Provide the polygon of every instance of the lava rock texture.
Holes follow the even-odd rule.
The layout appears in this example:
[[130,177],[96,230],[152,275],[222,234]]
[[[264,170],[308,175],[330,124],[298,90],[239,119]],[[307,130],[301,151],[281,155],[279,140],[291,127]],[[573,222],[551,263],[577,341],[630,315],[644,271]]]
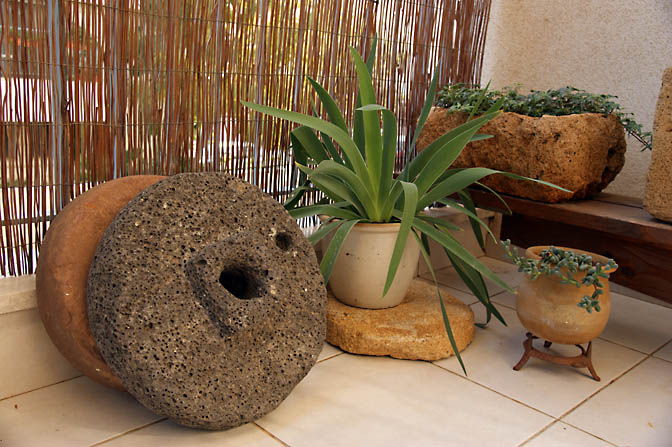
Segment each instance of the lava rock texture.
[[179,174],[149,187],[122,209],[105,233],[97,249],[88,277],[88,303],[91,328],[104,359],[130,393],[151,410],[186,426],[210,429],[227,429],[258,419],[278,406],[316,362],[326,336],[326,291],[313,249],[294,221],[279,203],[253,186],[222,173]]

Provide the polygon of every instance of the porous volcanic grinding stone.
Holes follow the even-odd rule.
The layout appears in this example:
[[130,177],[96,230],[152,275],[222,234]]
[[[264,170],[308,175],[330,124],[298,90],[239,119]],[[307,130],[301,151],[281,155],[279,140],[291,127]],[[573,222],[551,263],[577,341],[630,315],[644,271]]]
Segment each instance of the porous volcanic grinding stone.
[[668,67],[663,73],[662,84],[658,99],[654,117],[653,132],[653,146],[651,162],[648,173],[648,179],[644,204],[647,211],[655,217],[672,223],[672,67]]
[[123,390],[123,385],[106,364],[101,356],[90,328],[87,314],[86,287],[89,268],[99,241],[108,225],[112,222],[119,210],[146,187],[164,178],[160,176],[129,176],[103,183],[87,191],[68,204],[53,220],[41,245],[36,278],[37,303],[43,323],[52,341],[63,355],[74,367],[92,379],[104,385]]
[[173,176],[148,188],[121,210],[100,241],[89,275],[88,288],[89,317],[92,330],[104,358],[129,392],[151,410],[186,426],[211,429],[231,428],[261,417],[276,407],[313,366],[322,347],[326,331],[326,292],[313,249],[294,221],[279,203],[252,185],[222,173],[198,173]]
[[[417,279],[412,282],[404,301],[398,306],[385,309],[364,309],[347,306],[329,294],[327,318],[327,341],[351,353],[381,356],[389,356],[400,359],[423,360],[432,361],[449,357],[454,353],[446,332],[435,286]],[[441,293],[458,349],[461,352],[471,341],[474,335],[474,315],[471,309],[459,300],[442,289]]]

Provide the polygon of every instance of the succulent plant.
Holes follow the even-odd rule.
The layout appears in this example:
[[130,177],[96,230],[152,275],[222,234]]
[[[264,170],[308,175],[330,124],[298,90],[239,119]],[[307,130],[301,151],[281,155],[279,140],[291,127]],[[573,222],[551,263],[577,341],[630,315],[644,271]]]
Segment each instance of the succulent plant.
[[[585,295],[576,305],[585,308],[587,312],[591,313],[593,309],[598,312],[600,311],[599,296],[603,294],[601,278],[609,278],[610,274],[606,272],[618,268],[618,266],[613,259],[609,259],[604,266],[599,262],[594,261],[590,255],[577,253],[571,250],[564,250],[553,246],[541,251],[539,260],[518,256],[516,249],[511,247],[511,240],[501,241],[506,251],[507,255],[518,267],[518,271],[524,273],[534,280],[543,274],[547,276],[558,276],[563,284],[573,285],[578,288],[582,286],[594,286],[594,292],[590,295]],[[583,277],[576,279],[576,273],[583,273]]]

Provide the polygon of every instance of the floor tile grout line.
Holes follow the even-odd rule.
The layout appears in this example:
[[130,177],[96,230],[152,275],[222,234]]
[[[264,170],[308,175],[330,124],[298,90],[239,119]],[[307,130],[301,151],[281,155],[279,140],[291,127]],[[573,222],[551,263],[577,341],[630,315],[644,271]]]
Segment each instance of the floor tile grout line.
[[[469,295],[477,299],[473,294],[471,291],[467,292],[460,289],[450,284],[446,284],[441,282],[442,281],[438,278],[437,277],[437,282],[441,288],[449,289],[448,292],[454,291],[459,292],[463,294]],[[434,282],[432,278],[427,278],[421,277],[421,279],[423,279],[429,283],[430,283],[434,286]]]
[[618,445],[611,442],[596,435],[585,430],[568,423],[559,419],[556,419],[541,430],[533,435],[517,446],[518,447],[523,447],[533,440],[541,435],[553,426],[559,423],[565,424],[588,435],[593,437],[614,447],[618,447]]
[[587,431],[566,421],[559,421],[575,429],[592,436],[598,439],[603,442],[605,442],[610,445],[616,447],[618,447],[618,445],[601,437]]
[[[635,351],[646,356],[622,373],[618,375],[602,386],[569,410],[557,417],[547,413],[532,406],[491,388],[472,379],[450,370],[433,362],[430,363],[441,369],[471,382],[526,407],[559,421],[573,411],[600,392],[618,380],[648,359],[654,355],[652,354],[647,354],[637,351]],[[609,341],[603,340],[609,343],[613,343]]]
[[[644,355],[645,357],[623,372],[612,379],[603,386],[599,388],[572,408],[558,417],[553,416],[504,394],[492,389],[469,378],[456,373],[441,366],[434,364],[438,367],[468,380],[471,382],[522,405],[553,418],[553,421],[519,445],[521,447],[528,443],[556,423],[561,422],[611,445],[615,446],[617,445],[594,434],[566,422],[562,419],[604,390],[638,366],[650,358],[654,357],[656,353],[672,342],[672,340],[667,341],[650,353],[610,340],[604,338],[598,337],[601,340],[633,351]],[[496,303],[502,306],[514,310],[514,308],[500,302]],[[654,358],[672,363],[671,361],[657,357]],[[497,293],[497,295],[504,293],[504,291]]]
[[628,373],[654,355],[649,353],[648,355],[618,376],[612,379],[602,387],[598,389],[569,410],[558,417],[549,414],[530,405],[509,396],[482,384],[466,376],[459,374],[433,362],[429,362],[435,366],[443,370],[477,385],[485,389],[523,406],[549,417],[553,419],[549,423],[522,442],[518,447],[522,447],[556,423],[561,422],[566,424],[585,433],[611,445],[615,446],[617,445],[596,435],[573,425],[562,419],[569,414]]
[[[440,283],[437,277],[437,281],[440,286],[460,292],[460,293],[472,296],[476,299],[476,302],[479,302],[477,298],[473,294],[471,291],[465,291],[451,284]],[[490,300],[498,296],[507,293],[511,293],[504,289],[503,289],[493,294],[489,295]],[[420,278],[433,283],[432,279],[428,278],[420,277]],[[511,287],[515,290],[518,290],[519,285]],[[511,307],[501,303],[497,303],[509,308]]]
[[510,310],[516,311],[516,308],[512,306],[507,305],[500,302],[494,301],[497,304]]
[[[541,435],[551,427],[559,422],[567,425],[612,446],[617,446],[614,443],[563,420],[566,416],[628,373],[648,359],[653,357],[653,353],[651,353],[618,376],[613,379],[607,384],[593,393],[570,410],[558,417],[553,416],[529,405],[519,401],[498,391],[492,389],[469,378],[454,372],[432,362],[428,362],[440,369],[466,380],[516,403],[542,414],[553,419],[547,424],[518,445],[518,447],[523,447],[534,439]],[[143,425],[113,436],[90,445],[90,447],[100,446],[115,439],[120,438],[129,434],[146,428],[166,420],[168,418],[163,418],[144,425]],[[251,423],[267,435],[286,447],[291,447],[290,445],[260,425],[256,422]],[[317,362],[317,364],[343,354],[346,352],[339,352]],[[656,352],[672,341],[668,341],[655,351]],[[74,379],[68,379],[59,383],[69,381]]]
[[[496,293],[491,295],[490,298],[497,297],[495,296],[501,295],[507,293],[507,290],[504,290],[504,289]],[[512,289],[517,290],[517,288],[520,286],[514,286],[516,287],[512,287]],[[508,293],[510,293],[509,291]]]
[[657,353],[667,346],[670,345],[672,346],[672,339],[670,340],[659,347],[650,354],[650,355],[655,357],[657,359],[672,363],[672,360],[668,360],[660,357],[655,356],[656,354]]
[[[450,293],[453,292],[458,292],[473,298],[473,301],[467,302],[462,301],[465,305],[470,306],[479,302],[478,298],[474,296],[471,292],[465,292],[455,287],[441,283],[437,278],[437,282],[440,287],[447,290],[446,291]],[[421,279],[434,286],[434,280],[430,278],[425,278],[421,276],[417,277]],[[455,297],[461,301],[463,299]]]
[[60,384],[86,376],[81,374],[80,375],[66,379],[46,385],[42,386],[26,391],[2,398],[0,398],[0,402],[10,399],[25,395],[26,394]]
[[[669,303],[660,298],[655,297],[650,295],[643,294],[643,297],[629,295],[628,292],[622,291],[618,291],[611,289],[611,295],[615,294],[635,300],[663,308],[672,309],[672,302]],[[642,293],[635,290],[631,290],[637,294]],[[656,302],[648,300],[650,299],[656,300],[654,301]]]
[[316,360],[316,364],[324,362],[333,358],[341,355],[345,353],[346,352],[340,352],[334,354],[318,360],[317,362]]
[[428,362],[436,367],[441,369],[446,372],[454,375],[460,378],[468,381],[479,386],[480,387],[492,392],[516,403],[533,410],[541,414],[549,417],[556,421],[560,419],[543,411],[533,407],[530,405],[520,401],[499,391],[495,390],[468,377],[455,372],[433,362]]
[[280,443],[285,447],[292,447],[287,443],[266,429],[264,428],[255,421],[251,422],[251,423],[267,435]]
[[660,360],[668,363],[672,363],[672,360],[668,360],[660,357],[658,357],[652,354],[651,357],[657,359],[655,360]]
[[165,417],[159,418],[159,419],[151,422],[125,431],[109,437],[103,440],[94,443],[89,445],[89,447],[95,447],[100,446],[106,443],[125,436],[129,434],[149,427],[169,419]]
[[517,447],[522,447],[526,444],[527,444],[534,439],[539,436],[551,427],[561,421],[558,420],[560,419],[554,419],[554,420],[550,422],[542,428],[524,440],[524,441],[517,445]]
[[642,351],[638,349],[628,346],[622,343],[598,336],[597,338],[603,341],[605,341],[614,344],[618,346],[623,347],[628,349],[648,356],[652,355],[666,345],[669,341],[664,343],[660,346],[656,348],[651,352]]
[[637,367],[647,360],[653,356],[649,354],[644,357],[644,358],[637,362],[632,366],[619,375],[610,380],[605,386],[601,387],[595,391],[572,408],[560,416],[559,419],[566,423],[563,419],[588,401],[623,377]]

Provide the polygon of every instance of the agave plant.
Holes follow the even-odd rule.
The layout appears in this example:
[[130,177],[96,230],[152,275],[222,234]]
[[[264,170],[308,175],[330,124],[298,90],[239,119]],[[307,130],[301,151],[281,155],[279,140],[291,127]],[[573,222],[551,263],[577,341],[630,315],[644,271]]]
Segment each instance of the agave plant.
[[[428,239],[436,241],[444,250],[461,278],[486,308],[488,322],[492,314],[504,324],[504,319],[490,300],[484,277],[508,291],[514,291],[459,243],[448,231],[461,229],[448,222],[426,215],[424,210],[435,202],[441,202],[467,215],[480,245],[485,246],[481,226],[496,240],[488,226],[478,218],[475,207],[465,188],[492,174],[502,174],[521,179],[522,177],[486,168],[449,169],[468,142],[490,137],[476,133],[483,125],[498,115],[501,102],[495,104],[480,117],[472,119],[437,139],[411,160],[407,158],[403,171],[395,179],[394,166],[398,146],[396,118],[390,110],[378,104],[371,76],[376,46],[375,38],[366,64],[354,48],[350,48],[357,75],[359,92],[351,132],[334,100],[318,82],[308,77],[328,116],[328,121],[309,115],[243,102],[250,109],[299,124],[290,134],[297,167],[301,171],[300,184],[293,192],[285,205],[295,219],[324,214],[329,217],[309,238],[314,244],[333,231],[333,236],[321,262],[321,271],[327,283],[343,241],[355,224],[400,222],[400,228],[389,267],[384,292],[389,291],[410,233],[414,235],[433,276],[429,253]],[[437,85],[437,75],[435,71],[408,154],[411,153],[431,108]],[[297,207],[302,194],[315,187],[326,196],[326,203]],[[442,300],[439,299],[448,336],[454,351],[462,364]],[[448,197],[455,194],[462,198],[462,205]]]

